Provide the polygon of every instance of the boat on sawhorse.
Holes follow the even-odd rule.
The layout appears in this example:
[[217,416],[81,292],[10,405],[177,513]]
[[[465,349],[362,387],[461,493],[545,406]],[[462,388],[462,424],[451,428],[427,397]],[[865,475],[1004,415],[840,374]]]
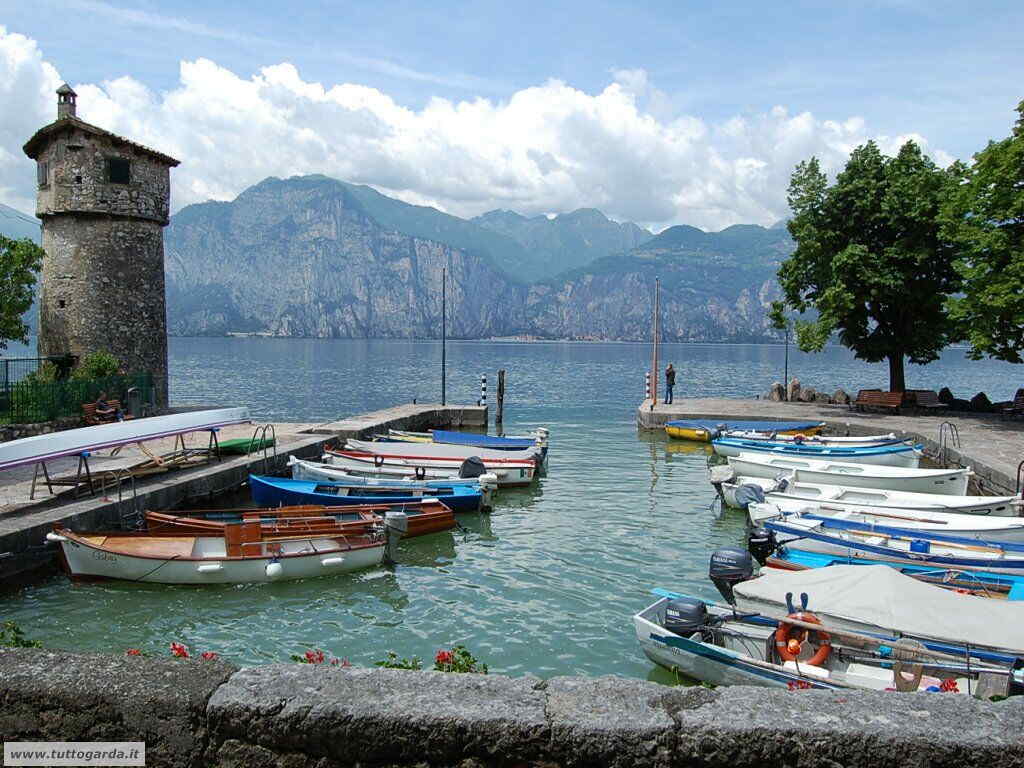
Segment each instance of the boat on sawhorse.
[[742,421],[723,419],[693,419],[689,420],[674,420],[666,422],[665,429],[669,437],[700,442],[708,442],[726,430],[748,431],[766,435],[771,433],[791,435],[802,434],[807,435],[818,434],[825,426],[824,422],[788,421]]
[[476,512],[482,509],[483,494],[478,487],[455,485],[430,487],[400,488],[353,486],[333,482],[311,481],[255,475],[250,475],[249,481],[253,502],[262,507],[320,504],[328,506],[411,503],[431,498],[442,502],[454,512]]
[[881,446],[813,446],[755,440],[748,440],[732,438],[718,438],[711,441],[716,454],[726,457],[737,457],[745,452],[764,455],[808,458],[890,466],[917,468],[923,453],[923,444],[913,445],[904,443]]

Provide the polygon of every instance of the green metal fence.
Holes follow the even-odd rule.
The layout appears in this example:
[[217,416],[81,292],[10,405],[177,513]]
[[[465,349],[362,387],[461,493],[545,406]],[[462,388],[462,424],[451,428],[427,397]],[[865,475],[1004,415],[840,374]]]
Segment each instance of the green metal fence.
[[95,402],[101,393],[105,392],[108,400],[120,400],[124,411],[138,416],[154,402],[153,376],[148,373],[133,374],[95,379],[54,379],[36,372],[6,383],[0,378],[0,423],[34,423],[81,415],[83,404]]

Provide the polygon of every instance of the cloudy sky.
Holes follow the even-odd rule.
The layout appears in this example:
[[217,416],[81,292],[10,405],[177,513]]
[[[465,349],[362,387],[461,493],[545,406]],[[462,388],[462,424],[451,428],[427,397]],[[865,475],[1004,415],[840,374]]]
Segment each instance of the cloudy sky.
[[319,173],[373,186],[390,195],[468,217],[499,207],[533,215],[590,207],[658,229],[681,222],[715,230],[739,222],[769,224],[786,215],[785,188],[794,163],[815,154],[831,169],[839,168],[852,147],[874,137],[887,152],[913,137],[941,164],[970,156],[990,139],[1007,135],[1024,92],[1024,2],[913,0],[802,2],[530,2],[373,0],[303,2],[164,0],[0,0],[0,201],[28,212],[34,207],[34,169],[20,148],[35,129],[55,119],[54,89],[65,79],[78,91],[80,117],[182,159],[173,173],[173,209],[208,199],[230,199],[265,176]]

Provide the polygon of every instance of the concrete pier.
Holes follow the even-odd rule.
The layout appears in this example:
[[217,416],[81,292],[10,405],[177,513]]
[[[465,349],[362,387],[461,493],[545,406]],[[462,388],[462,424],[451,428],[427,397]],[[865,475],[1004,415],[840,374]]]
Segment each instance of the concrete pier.
[[[24,467],[0,473],[0,583],[11,585],[56,568],[56,549],[44,540],[56,521],[79,530],[121,529],[123,519],[148,509],[160,510],[183,506],[208,507],[217,495],[241,487],[251,473],[274,473],[284,469],[289,454],[304,458],[318,458],[326,444],[340,439],[366,437],[389,429],[422,430],[433,427],[487,426],[487,407],[408,404],[339,421],[320,424],[296,423],[274,423],[277,447],[265,457],[263,451],[247,456],[227,457],[202,465],[139,478],[133,486],[129,481],[99,491],[93,496],[77,499],[69,492],[50,496],[40,477],[36,484],[36,499],[29,499],[33,467]],[[123,468],[147,458],[135,445],[126,446],[115,456],[92,455],[89,460],[93,472]],[[242,437],[250,438],[258,423],[223,428],[218,435],[221,441]],[[47,462],[52,477],[76,473],[76,457]],[[174,439],[147,441],[146,449],[157,455],[174,449]],[[206,447],[207,432],[189,435],[188,447]]]
[[[663,429],[667,421],[684,419],[825,421],[829,433],[857,435],[895,433],[921,443],[938,464],[949,467],[971,467],[975,472],[978,488],[982,493],[999,495],[1017,493],[1017,467],[1024,458],[1024,420],[1002,419],[998,416],[943,412],[895,415],[852,411],[846,406],[811,403],[779,402],[755,399],[687,398],[668,405],[645,400],[637,409],[637,424],[639,429]],[[960,448],[951,445],[939,446],[939,430],[943,421],[955,425],[960,441]]]

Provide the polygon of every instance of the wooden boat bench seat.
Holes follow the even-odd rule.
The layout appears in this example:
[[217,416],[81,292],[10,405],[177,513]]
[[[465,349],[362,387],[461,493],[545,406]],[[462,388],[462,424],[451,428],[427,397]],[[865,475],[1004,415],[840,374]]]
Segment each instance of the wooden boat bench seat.
[[851,402],[851,410],[862,410],[865,408],[881,408],[892,410],[898,412],[903,404],[905,392],[887,392],[874,389],[869,390],[860,390],[855,400]]
[[928,390],[908,390],[906,394],[908,398],[913,400],[909,404],[917,408],[929,410],[940,410],[948,407],[947,404],[940,402],[936,392]]
[[158,537],[144,536],[116,536],[98,535],[82,537],[91,543],[116,551],[132,555],[169,558],[173,557],[188,558],[193,556],[193,547],[197,540],[191,536],[162,536]]

